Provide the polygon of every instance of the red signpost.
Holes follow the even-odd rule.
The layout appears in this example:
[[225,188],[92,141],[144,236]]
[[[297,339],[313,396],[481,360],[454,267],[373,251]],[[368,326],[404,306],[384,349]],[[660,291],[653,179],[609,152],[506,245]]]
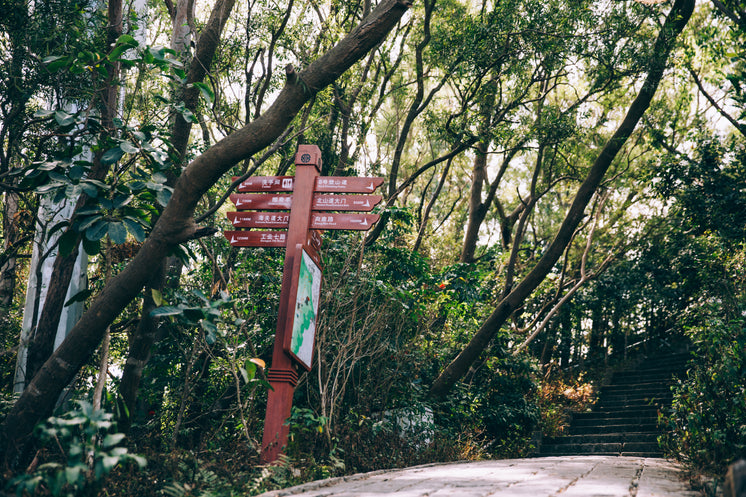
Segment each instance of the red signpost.
[[[335,213],[329,211],[370,211],[382,200],[380,195],[338,195],[353,193],[370,194],[383,183],[383,178],[345,177],[320,177],[321,157],[319,147],[312,145],[300,145],[295,159],[296,176],[254,177],[242,181],[237,188],[240,193],[229,196],[237,209],[252,212],[228,212],[228,217],[235,228],[260,228],[262,231],[225,230],[224,235],[233,247],[286,247],[286,252],[276,334],[272,360],[268,378],[272,388],[269,392],[262,445],[261,460],[266,463],[277,459],[287,441],[288,427],[284,424],[290,413],[294,389],[298,380],[298,365],[310,371],[321,273],[318,251],[321,246],[320,229],[368,230],[380,217],[376,214]],[[316,307],[305,305],[312,301]]]

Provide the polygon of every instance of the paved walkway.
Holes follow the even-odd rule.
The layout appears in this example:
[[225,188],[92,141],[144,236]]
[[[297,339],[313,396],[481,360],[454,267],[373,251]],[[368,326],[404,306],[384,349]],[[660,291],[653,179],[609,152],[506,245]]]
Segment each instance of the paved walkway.
[[604,456],[565,456],[537,458],[426,465],[399,470],[381,471],[319,481],[287,489],[264,493],[261,497],[297,496],[304,497],[380,497],[384,496],[405,497],[657,497],[692,497],[701,495],[690,490],[681,478],[679,467],[665,459]]

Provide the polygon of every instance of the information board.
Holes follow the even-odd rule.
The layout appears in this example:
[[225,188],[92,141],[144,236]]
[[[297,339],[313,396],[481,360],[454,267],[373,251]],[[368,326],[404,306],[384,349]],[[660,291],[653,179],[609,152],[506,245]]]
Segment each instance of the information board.
[[291,299],[293,305],[290,315],[292,322],[291,331],[284,345],[285,350],[302,366],[307,370],[311,369],[318,314],[322,273],[318,263],[312,257],[309,250],[304,246],[298,245],[293,276]]

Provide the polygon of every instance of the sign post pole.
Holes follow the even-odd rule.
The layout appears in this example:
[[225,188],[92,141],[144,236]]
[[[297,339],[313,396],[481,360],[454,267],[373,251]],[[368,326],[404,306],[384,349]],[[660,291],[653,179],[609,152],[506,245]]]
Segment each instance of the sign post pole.
[[290,211],[286,243],[286,252],[276,334],[270,371],[268,375],[269,384],[273,387],[269,390],[261,454],[262,462],[267,463],[276,460],[287,442],[289,429],[284,423],[290,415],[294,390],[299,378],[297,367],[283,348],[287,335],[293,331],[287,328],[288,316],[292,312],[290,298],[293,268],[296,257],[301,257],[296,247],[307,243],[310,229],[311,216],[315,179],[319,175],[321,164],[321,153],[316,145],[300,145],[295,158],[296,170],[293,191],[292,206]]

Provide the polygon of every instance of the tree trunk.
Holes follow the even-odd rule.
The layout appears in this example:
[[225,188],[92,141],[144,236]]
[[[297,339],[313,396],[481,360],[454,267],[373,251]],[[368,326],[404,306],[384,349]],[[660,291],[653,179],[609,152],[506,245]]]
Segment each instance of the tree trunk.
[[572,237],[575,230],[585,215],[585,209],[614,159],[631,134],[652,100],[665,69],[667,60],[677,37],[686,25],[694,8],[694,0],[676,0],[656,40],[648,68],[648,74],[637,96],[630,106],[624,119],[604,147],[592,166],[586,178],[579,188],[568,212],[554,239],[536,265],[523,279],[498,305],[467,345],[436,379],[430,389],[430,395],[434,397],[444,397],[455,383],[464,376],[472,364],[487,347],[494,336],[510,316],[540,284],[561,256]]
[[479,231],[490,206],[482,201],[482,196],[483,186],[487,180],[486,168],[487,164],[487,153],[489,145],[489,141],[484,140],[477,143],[473,165],[472,180],[470,194],[469,213],[469,217],[461,254],[460,261],[466,263],[472,263],[475,259],[475,253],[479,235]]
[[20,232],[18,224],[19,203],[19,199],[17,194],[8,191],[5,195],[3,209],[3,255],[7,255],[4,262],[0,263],[0,307],[9,307],[12,303],[16,285],[16,273],[17,259],[15,255],[16,249],[15,245],[20,237]]
[[388,0],[383,2],[348,35],[299,74],[290,66],[286,67],[287,82],[271,107],[255,120],[220,141],[196,158],[185,168],[176,184],[170,201],[137,254],[119,274],[110,280],[60,346],[43,366],[13,406],[3,425],[1,449],[7,464],[14,466],[24,463],[19,456],[35,425],[49,415],[59,394],[85,363],[103,338],[106,328],[138,294],[151,276],[153,267],[157,267],[175,245],[203,235],[193,220],[194,211],[202,195],[236,164],[269,146],[285,129],[307,101],[319,91],[328,85],[380,43],[411,5],[408,1]]

